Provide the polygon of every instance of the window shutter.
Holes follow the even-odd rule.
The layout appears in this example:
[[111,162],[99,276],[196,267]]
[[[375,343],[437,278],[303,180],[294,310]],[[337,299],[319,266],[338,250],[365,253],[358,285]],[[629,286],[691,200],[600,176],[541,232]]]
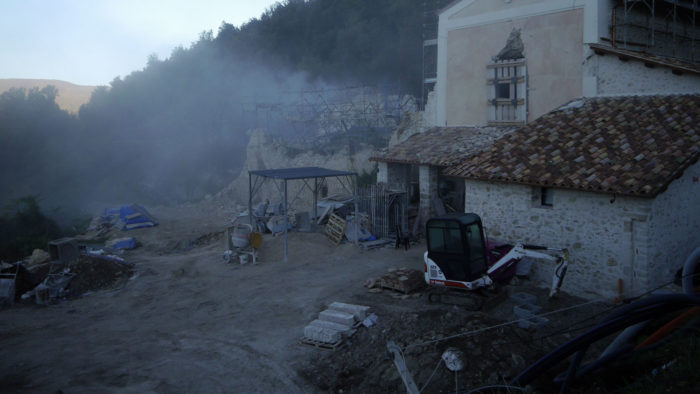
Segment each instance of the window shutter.
[[527,82],[526,65],[524,59],[518,59],[516,60],[505,60],[493,62],[487,65],[488,75],[487,84],[488,115],[489,123],[494,124],[518,124],[525,123],[527,112],[526,108],[527,92]]
[[527,108],[526,104],[527,100],[527,74],[526,70],[527,66],[523,63],[522,65],[518,67],[518,81],[516,85],[518,94],[517,101],[518,99],[517,112],[517,118],[519,121],[526,122],[527,120]]

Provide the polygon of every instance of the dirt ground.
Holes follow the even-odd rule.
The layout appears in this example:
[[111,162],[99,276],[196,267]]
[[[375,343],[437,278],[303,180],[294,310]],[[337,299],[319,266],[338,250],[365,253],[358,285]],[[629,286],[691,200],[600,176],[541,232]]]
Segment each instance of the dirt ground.
[[[223,231],[233,213],[204,204],[150,210],[160,220],[160,226],[117,234],[136,237],[142,246],[122,256],[134,265],[132,277],[119,287],[93,292],[49,306],[22,304],[0,311],[0,392],[122,393],[127,392],[302,392],[406,392],[392,360],[387,356],[387,341],[393,341],[403,347],[407,364],[419,388],[429,382],[424,392],[463,390],[493,383],[504,383],[536,359],[573,336],[610,306],[596,303],[549,316],[549,325],[532,331],[510,324],[471,335],[461,335],[445,342],[439,339],[515,320],[512,301],[506,300],[488,312],[471,312],[460,306],[428,303],[426,290],[407,298],[387,290],[372,294],[363,285],[366,279],[383,275],[390,268],[422,269],[423,243],[408,250],[388,248],[366,251],[348,243],[336,246],[319,233],[289,233],[289,260],[283,261],[283,237],[265,236],[258,265],[223,262]],[[332,352],[299,343],[304,327],[333,301],[366,305],[379,317],[375,326],[361,328],[340,348]],[[564,293],[554,302],[545,301],[545,291],[522,283],[502,290],[527,292],[538,295],[538,303],[548,312],[584,302]],[[447,347],[455,347],[465,354],[465,369],[457,375],[437,363]]]

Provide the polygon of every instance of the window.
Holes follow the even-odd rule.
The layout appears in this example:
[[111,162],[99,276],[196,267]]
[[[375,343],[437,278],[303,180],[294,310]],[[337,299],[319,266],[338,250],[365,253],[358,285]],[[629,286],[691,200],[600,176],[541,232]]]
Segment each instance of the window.
[[472,267],[476,265],[482,267],[486,267],[486,261],[485,256],[486,256],[484,244],[481,231],[478,224],[475,223],[466,228],[466,239],[470,254],[470,258]]
[[544,207],[552,207],[553,205],[553,191],[551,188],[543,187],[541,188],[540,189],[540,205]]
[[494,125],[503,124],[520,124],[525,123],[527,114],[526,98],[527,98],[526,90],[527,86],[526,64],[524,59],[518,59],[514,60],[498,60],[493,62],[487,66],[489,78],[487,82],[489,86],[489,95],[488,99],[489,115],[489,123]]
[[463,247],[460,241],[461,237],[459,225],[455,222],[449,221],[445,221],[439,225],[435,225],[428,228],[428,235],[429,249],[439,253],[464,253]]

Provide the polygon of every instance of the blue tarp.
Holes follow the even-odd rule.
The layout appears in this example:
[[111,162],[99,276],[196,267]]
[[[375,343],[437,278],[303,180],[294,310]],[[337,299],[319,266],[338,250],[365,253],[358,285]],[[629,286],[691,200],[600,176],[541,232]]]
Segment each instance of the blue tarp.
[[137,204],[131,204],[118,207],[105,209],[102,216],[103,220],[108,220],[118,219],[121,230],[126,231],[139,228],[150,227],[156,226],[158,224],[155,218],[143,207]]
[[121,250],[119,249],[130,250],[136,248],[136,240],[132,236],[128,238],[121,238],[112,240],[106,243],[106,247],[107,247],[113,250]]

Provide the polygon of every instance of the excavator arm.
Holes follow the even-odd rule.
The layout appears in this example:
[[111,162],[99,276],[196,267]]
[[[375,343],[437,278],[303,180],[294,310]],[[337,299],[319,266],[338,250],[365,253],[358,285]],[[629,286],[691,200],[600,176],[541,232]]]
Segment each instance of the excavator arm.
[[[548,248],[543,246],[517,244],[486,271],[486,275],[490,277],[495,272],[516,263],[525,257],[549,261],[556,263],[556,266],[549,295],[550,298],[557,294],[561,286],[568,267],[568,253],[567,249]],[[556,255],[540,252],[540,250],[557,253]]]

